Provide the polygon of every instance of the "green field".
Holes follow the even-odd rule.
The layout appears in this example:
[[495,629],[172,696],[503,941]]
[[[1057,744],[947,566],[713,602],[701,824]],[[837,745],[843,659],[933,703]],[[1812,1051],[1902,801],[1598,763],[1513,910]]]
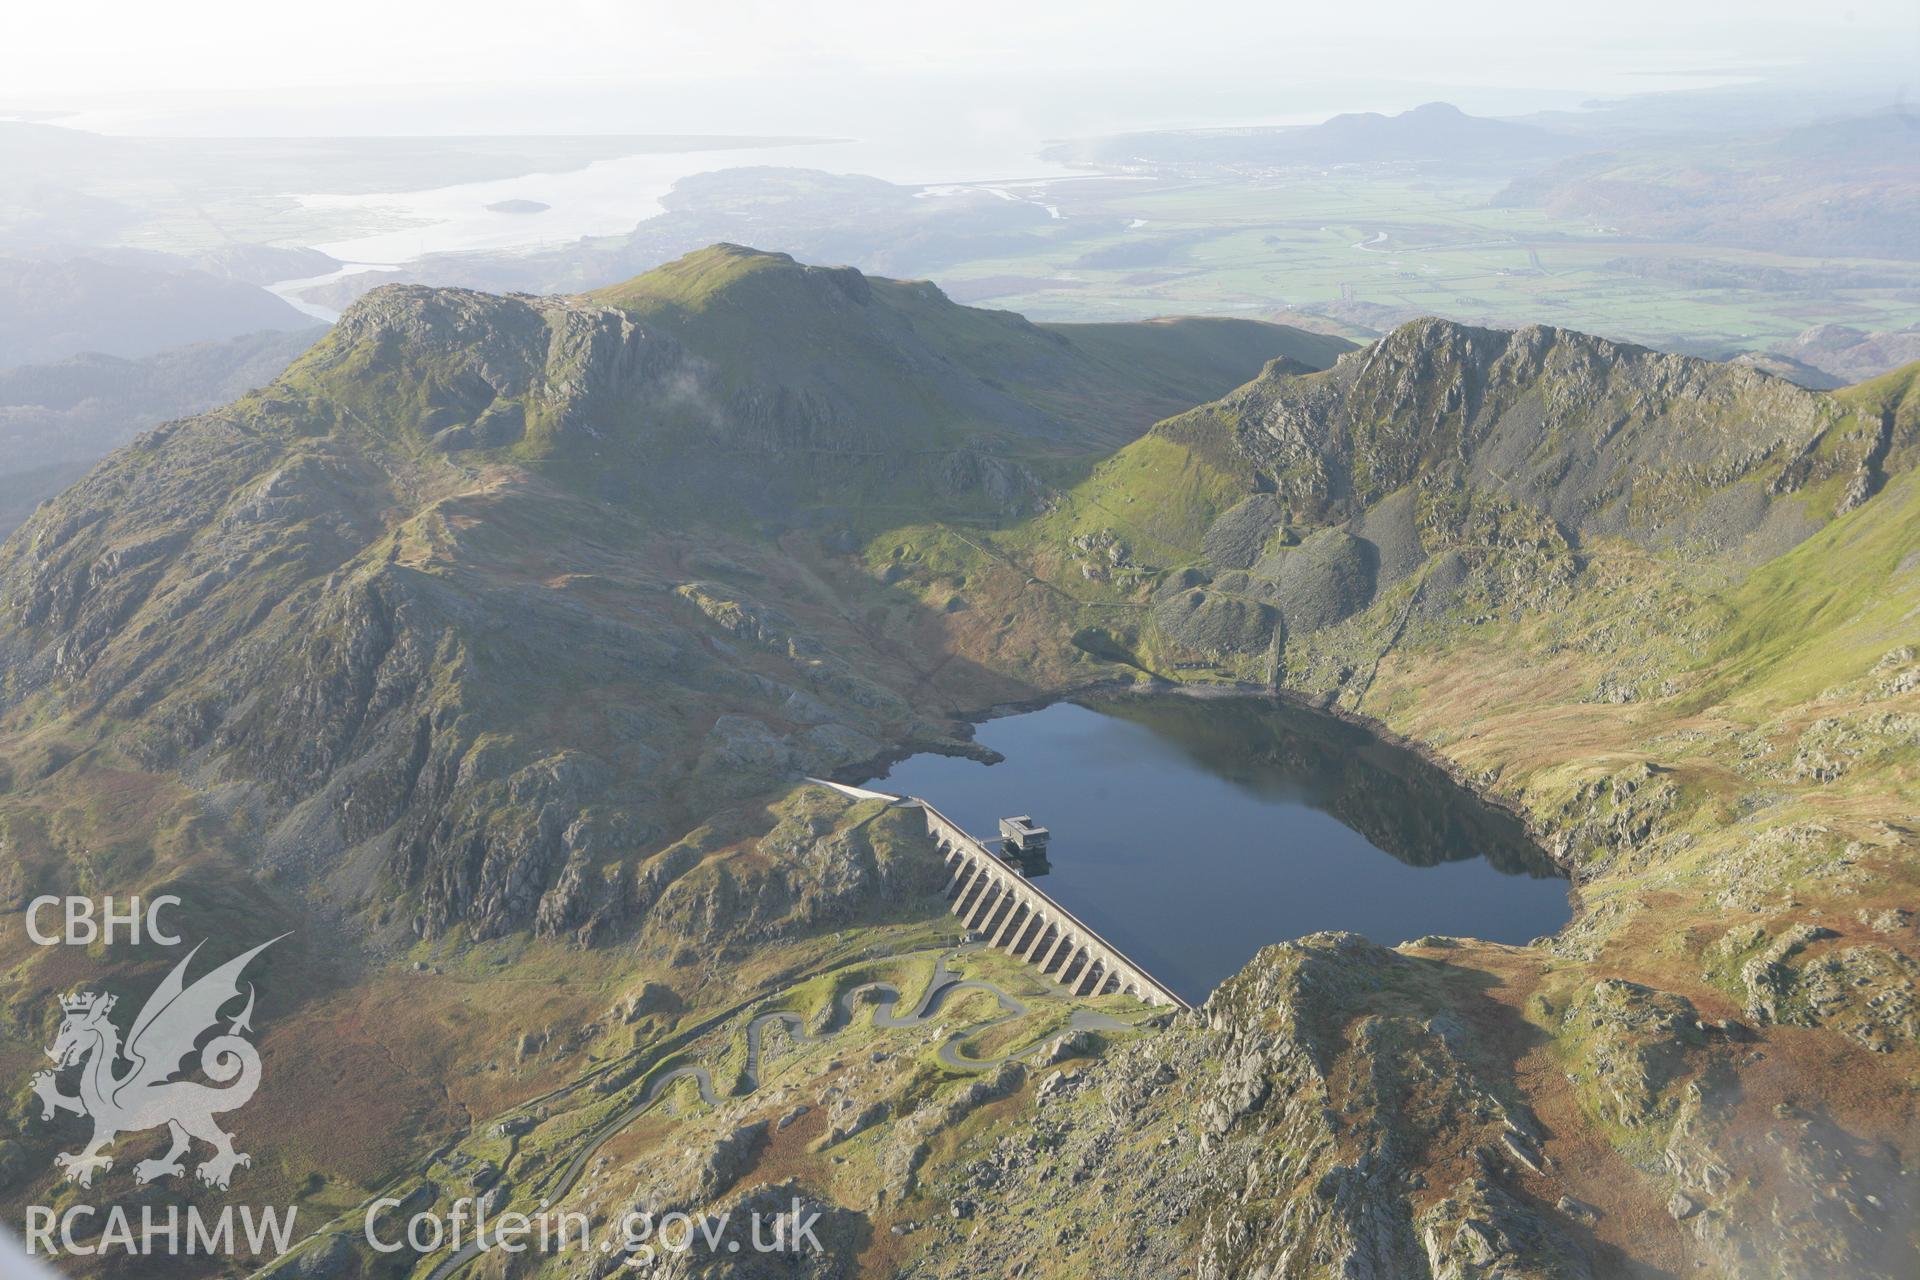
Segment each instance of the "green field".
[[[1387,328],[1402,311],[1507,325],[1547,323],[1662,347],[1703,353],[1762,348],[1821,323],[1843,323],[1866,329],[1900,328],[1920,321],[1920,266],[1906,262],[1803,258],[1701,245],[1650,241],[1532,210],[1489,207],[1501,183],[1332,173],[1314,176],[1224,180],[1090,179],[1055,183],[1046,192],[1066,226],[1084,219],[1111,220],[1116,229],[1100,238],[1061,238],[1025,255],[974,260],[939,273],[940,282],[966,301],[1013,309],[1037,318],[1127,318],[1190,312],[1272,315],[1291,307],[1327,312],[1360,327]],[[1869,280],[1869,287],[1832,287],[1832,277],[1843,271]]]

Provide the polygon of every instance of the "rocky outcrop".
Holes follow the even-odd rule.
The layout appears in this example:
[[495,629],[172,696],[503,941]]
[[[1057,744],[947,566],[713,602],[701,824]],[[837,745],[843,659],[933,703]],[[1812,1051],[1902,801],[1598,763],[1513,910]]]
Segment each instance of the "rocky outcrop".
[[[1426,985],[1441,967],[1383,949],[1353,935],[1318,935],[1268,950],[1218,990],[1195,1016],[1179,1019],[1155,1040],[1134,1042],[1083,1068],[1065,1067],[1041,1081],[1034,1113],[940,1190],[992,1212],[1002,1202],[1045,1210],[1042,1219],[1075,1221],[1074,1256],[1100,1256],[1102,1275],[1154,1277],[1190,1271],[1197,1276],[1588,1275],[1589,1265],[1575,1234],[1539,1197],[1551,1183],[1537,1122],[1437,989]],[[968,1265],[932,1263],[934,1274],[975,1274],[1060,1242],[1033,1238],[1022,1219],[1001,1215]],[[1119,1225],[1137,1205],[1150,1205],[1179,1231],[1141,1233]]]
[[1487,1179],[1476,1179],[1422,1212],[1417,1223],[1432,1280],[1465,1280],[1493,1276],[1550,1280],[1586,1280],[1596,1272],[1571,1233],[1554,1220]]
[[1273,482],[1279,499],[1303,515],[1356,514],[1410,483],[1484,490],[1536,509],[1585,538],[1610,533],[1649,538],[1711,490],[1752,475],[1783,476],[1789,489],[1850,468],[1873,446],[1872,431],[1860,423],[1854,457],[1814,461],[1809,452],[1841,418],[1829,399],[1749,369],[1662,354],[1542,326],[1504,332],[1424,319],[1401,327],[1367,349],[1342,357],[1326,375],[1263,378],[1206,411],[1185,429],[1202,431],[1207,414],[1231,431],[1235,446]]
[[902,1201],[918,1191],[918,1173],[930,1154],[930,1141],[955,1127],[984,1105],[1013,1095],[1028,1082],[1028,1070],[1022,1062],[1008,1060],[988,1074],[966,1082],[933,1099],[924,1102],[894,1126],[887,1151],[882,1158],[883,1185],[889,1198]]
[[1707,1038],[1697,1011],[1688,999],[1616,978],[1593,983],[1572,1002],[1561,1021],[1580,1050],[1581,1067],[1574,1077],[1576,1085],[1587,1091],[1591,1107],[1615,1125],[1633,1129],[1672,1119],[1680,1103],[1679,1081],[1697,1076],[1708,1060]]
[[1920,1040],[1919,964],[1902,951],[1884,945],[1824,946],[1839,935],[1824,927],[1799,924],[1769,939],[1763,931],[1736,931],[1728,935],[1726,951],[1736,954],[1758,948],[1738,969],[1747,999],[1746,1015],[1762,1023],[1832,1027],[1879,1054]]
[[[756,1186],[721,1207],[694,1230],[692,1247],[680,1252],[656,1249],[656,1273],[666,1280],[845,1280],[858,1274],[859,1253],[870,1241],[871,1228],[864,1214],[824,1201],[794,1181]],[[762,1231],[758,1243],[752,1238],[756,1221]]]
[[939,890],[947,874],[925,839],[923,824],[907,811],[868,805],[862,810],[816,788],[793,795],[774,827],[751,844],[751,857],[690,865],[662,886],[645,910],[645,938],[672,947],[697,947],[710,958],[804,930],[839,927],[856,920],[921,909]]
[[674,383],[688,363],[683,349],[669,337],[644,328],[619,309],[559,299],[496,296],[464,290],[402,285],[375,290],[346,312],[330,334],[298,368],[294,388],[313,387],[323,392],[303,405],[310,412],[361,419],[445,453],[523,445],[529,453],[592,453],[596,445],[631,432],[631,403]]
[[1547,850],[1564,865],[1578,865],[1592,872],[1644,845],[1664,816],[1674,809],[1680,797],[1676,785],[1656,766],[1643,761],[1606,776],[1581,782],[1558,807]]

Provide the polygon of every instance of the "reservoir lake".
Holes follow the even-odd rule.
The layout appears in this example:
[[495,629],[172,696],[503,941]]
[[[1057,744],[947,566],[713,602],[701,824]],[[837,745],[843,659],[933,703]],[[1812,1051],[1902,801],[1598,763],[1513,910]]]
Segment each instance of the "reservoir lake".
[[1046,861],[1026,868],[1040,886],[1155,976],[1196,1004],[1265,945],[1324,930],[1351,930],[1387,946],[1435,933],[1519,944],[1561,928],[1571,916],[1569,886],[1512,815],[1479,800],[1418,754],[1323,713],[1260,699],[1129,696],[1048,706],[983,722],[975,741],[1003,758],[997,763],[927,752],[898,762],[868,785],[925,799],[982,840],[996,836],[1000,817],[1028,815],[1052,832]]

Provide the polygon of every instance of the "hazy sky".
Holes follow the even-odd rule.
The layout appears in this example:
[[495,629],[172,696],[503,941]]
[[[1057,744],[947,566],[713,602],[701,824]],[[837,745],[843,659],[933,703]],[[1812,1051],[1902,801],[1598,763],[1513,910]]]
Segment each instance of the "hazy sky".
[[654,0],[330,0],[322,5],[283,5],[251,0],[98,0],[85,4],[13,0],[0,7],[0,88],[9,100],[70,98],[101,93],[636,78],[847,77],[925,70],[949,74],[1174,68],[1174,74],[1389,79],[1619,92],[1649,73],[1738,68],[1863,52],[1896,60],[1920,54],[1920,7],[1911,0],[1737,0],[1608,0],[1604,3],[1370,0],[1365,5],[1319,6],[1260,0],[1169,4],[1162,0],[970,0],[964,5],[918,5],[892,0],[714,0],[660,4]]

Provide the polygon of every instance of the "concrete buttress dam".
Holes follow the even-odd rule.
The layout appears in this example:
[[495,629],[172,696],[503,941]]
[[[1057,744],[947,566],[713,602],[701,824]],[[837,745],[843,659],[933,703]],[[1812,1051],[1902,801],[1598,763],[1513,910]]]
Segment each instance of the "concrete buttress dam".
[[1120,992],[1152,1005],[1188,1009],[1192,1006],[926,800],[814,779],[809,780],[854,798],[883,800],[924,811],[928,832],[940,849],[951,873],[945,890],[952,912],[990,945],[1039,968],[1043,975],[1081,997]]

